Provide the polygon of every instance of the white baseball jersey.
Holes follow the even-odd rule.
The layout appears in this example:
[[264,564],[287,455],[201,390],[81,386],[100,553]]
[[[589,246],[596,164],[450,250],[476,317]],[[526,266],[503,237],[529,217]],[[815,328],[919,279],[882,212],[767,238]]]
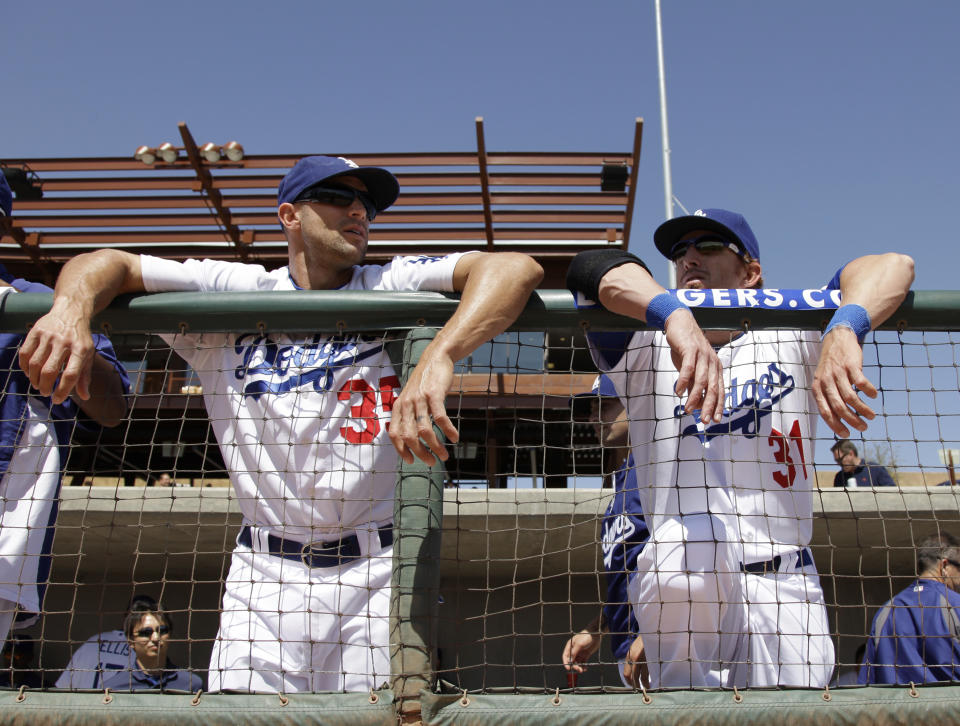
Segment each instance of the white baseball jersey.
[[[761,331],[744,334],[718,350],[727,391],[722,421],[705,427],[698,413],[686,414],[674,390],[678,375],[663,333],[642,330],[630,336],[603,334],[589,336],[595,360],[613,381],[626,408],[641,500],[651,534],[628,587],[640,634],[644,637],[652,687],[823,686],[833,670],[833,648],[818,578],[808,550],[812,527],[813,450],[817,413],[810,386],[820,345],[816,333],[793,331]],[[759,574],[746,566],[762,563]]]
[[103,687],[104,675],[119,671],[129,671],[135,667],[135,657],[125,634],[120,630],[111,630],[94,635],[74,651],[70,661],[55,684],[57,688],[70,689],[95,689]]
[[[360,524],[392,521],[398,458],[387,432],[391,406],[399,391],[399,380],[380,338],[354,335],[291,335],[241,332],[236,333],[164,336],[200,377],[207,410],[244,517],[251,524],[299,542],[337,539]],[[286,267],[268,273],[262,266],[209,260],[176,262],[143,255],[140,262],[146,291],[280,291],[297,289]],[[401,291],[452,291],[454,267],[462,254],[440,257],[398,257],[386,266],[356,266],[350,283],[339,289]],[[317,320],[317,328],[332,327],[331,321]]]
[[[211,657],[210,688],[255,691],[363,690],[380,684],[389,672],[389,589],[392,546],[382,549],[375,525],[391,522],[399,459],[386,431],[400,382],[380,337],[352,335],[269,335],[242,333],[164,337],[192,366],[202,382],[206,406],[246,522],[253,526],[254,551],[238,544],[225,585],[220,627]],[[259,266],[211,261],[174,262],[143,256],[141,265],[146,290],[277,291],[297,289],[286,267],[269,273]],[[454,268],[462,255],[442,257],[398,257],[386,266],[355,267],[351,281],[341,289],[400,291],[452,291]],[[298,542],[331,541],[354,533],[358,534],[362,557],[335,568],[314,568],[269,554],[262,535],[272,533]],[[329,321],[318,321],[317,328],[329,327]]]
[[654,540],[665,518],[708,512],[724,521],[728,541],[741,543],[740,562],[748,563],[767,560],[809,544],[812,530],[813,443],[816,434],[817,408],[810,387],[820,345],[816,333],[796,331],[760,331],[744,334],[718,350],[724,373],[726,396],[722,421],[704,427],[697,412],[688,416],[674,390],[678,376],[663,332],[639,331],[634,334],[619,361],[611,350],[594,351],[599,365],[608,372],[626,406],[642,504]]

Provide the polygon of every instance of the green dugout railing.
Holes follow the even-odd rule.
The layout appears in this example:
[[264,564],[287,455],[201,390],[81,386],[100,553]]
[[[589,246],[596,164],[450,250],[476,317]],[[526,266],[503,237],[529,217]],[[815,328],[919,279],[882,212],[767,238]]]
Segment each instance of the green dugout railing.
[[[421,292],[404,293],[355,291],[294,291],[243,293],[166,293],[121,297],[95,319],[93,327],[110,332],[204,332],[260,329],[293,332],[343,330],[368,331],[442,325],[455,310],[458,300],[456,295]],[[637,321],[600,310],[577,310],[569,291],[544,290],[536,291],[511,330],[535,330],[589,327],[601,330],[636,329]],[[739,326],[816,329],[825,325],[831,314],[829,309],[803,310],[731,307],[694,307],[697,320],[704,328]],[[880,329],[917,329],[947,331],[960,328],[960,291],[914,291]],[[7,296],[0,303],[0,329],[7,332],[23,331],[50,308],[52,295],[20,294]]]
[[[248,723],[386,724],[418,721],[431,724],[557,724],[682,723],[686,724],[903,723],[960,724],[960,686],[855,688],[840,691],[790,690],[632,692],[626,689],[607,689],[602,693],[514,689],[507,693],[445,693],[437,683],[435,665],[440,544],[443,504],[443,469],[418,463],[401,465],[395,509],[394,581],[391,608],[391,652],[393,676],[389,689],[363,694],[292,694],[288,695],[186,694],[0,691],[0,722],[30,724],[97,723],[203,724]],[[94,329],[112,334],[256,330],[266,332],[326,332],[410,330],[399,338],[391,355],[405,380],[426,344],[456,309],[458,298],[451,294],[341,291],[216,293],[169,293],[121,297],[95,319]],[[621,330],[639,328],[637,321],[600,310],[577,310],[569,291],[547,290],[536,292],[511,330],[533,331],[567,329]],[[769,309],[730,305],[693,309],[702,327],[822,328],[830,318],[831,309]],[[914,291],[881,329],[951,331],[960,329],[960,291]],[[51,307],[51,294],[7,294],[0,302],[0,332],[23,332]]]

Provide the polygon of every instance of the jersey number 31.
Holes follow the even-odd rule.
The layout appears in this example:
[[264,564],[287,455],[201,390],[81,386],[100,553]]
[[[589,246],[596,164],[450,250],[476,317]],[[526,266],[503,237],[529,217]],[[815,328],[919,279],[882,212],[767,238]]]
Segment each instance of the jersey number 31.
[[795,420],[790,430],[789,435],[785,435],[773,427],[767,444],[774,449],[774,457],[777,462],[785,466],[786,471],[777,471],[773,473],[774,481],[782,487],[787,488],[793,485],[797,474],[797,465],[790,453],[790,444],[794,442],[799,455],[800,463],[803,468],[803,476],[807,478],[803,440],[798,420]]

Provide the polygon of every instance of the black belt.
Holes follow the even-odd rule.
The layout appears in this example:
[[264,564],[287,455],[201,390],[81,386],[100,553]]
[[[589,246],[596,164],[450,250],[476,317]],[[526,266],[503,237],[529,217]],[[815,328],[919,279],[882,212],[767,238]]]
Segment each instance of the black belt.
[[[306,544],[268,534],[267,539],[269,554],[296,561],[313,568],[335,567],[359,558],[362,554],[357,536],[353,535],[337,540],[326,542],[314,542]],[[381,547],[387,547],[393,544],[393,524],[388,524],[379,528],[378,533]],[[252,534],[250,526],[243,526],[237,539],[237,544],[252,548]]]
[[813,565],[814,563],[812,555],[809,548],[804,547],[796,552],[783,555],[779,555],[770,560],[746,564],[741,563],[741,571],[754,574],[765,574],[779,572],[782,563],[791,557],[796,556],[796,566],[800,568]]

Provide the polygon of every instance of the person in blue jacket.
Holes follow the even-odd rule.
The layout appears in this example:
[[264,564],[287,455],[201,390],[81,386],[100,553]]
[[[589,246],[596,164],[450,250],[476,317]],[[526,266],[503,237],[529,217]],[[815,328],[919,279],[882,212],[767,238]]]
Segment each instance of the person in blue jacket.
[[[615,460],[620,462],[614,473],[614,494],[603,517],[601,544],[607,587],[606,600],[600,614],[567,641],[563,651],[563,665],[568,672],[579,674],[586,670],[586,662],[600,647],[603,633],[610,633],[612,651],[620,666],[620,677],[627,686],[637,686],[646,682],[641,662],[642,642],[638,643],[637,626],[627,594],[628,576],[635,571],[637,558],[649,536],[637,494],[638,490],[632,457],[629,453],[628,428],[624,409],[610,380],[603,374],[596,378],[591,392],[577,396],[591,396],[591,420],[595,423],[598,439],[605,451],[613,451]],[[633,645],[634,655],[628,656]]]
[[952,681],[960,681],[960,540],[947,532],[927,536],[919,545],[917,563],[918,579],[883,606],[874,618],[858,680],[860,684],[901,684]]
[[[26,627],[38,619],[41,613],[52,561],[52,550],[62,477],[74,429],[79,428],[91,433],[120,424],[126,418],[129,378],[108,339],[100,335],[94,337],[94,364],[90,376],[78,385],[74,395],[57,404],[34,388],[19,362],[19,352],[24,336],[17,332],[0,332],[0,503],[0,635],[0,644],[6,640],[11,628]],[[18,293],[52,293],[50,287],[13,276],[0,262],[0,307]],[[4,174],[0,171],[0,219],[8,219],[12,216],[13,196]],[[45,376],[57,376],[60,368],[55,365],[43,370]]]
[[834,477],[834,487],[845,487],[852,486],[859,487],[896,486],[887,469],[881,464],[868,462],[861,458],[855,445],[849,439],[839,439],[831,448],[835,461],[842,468]]

